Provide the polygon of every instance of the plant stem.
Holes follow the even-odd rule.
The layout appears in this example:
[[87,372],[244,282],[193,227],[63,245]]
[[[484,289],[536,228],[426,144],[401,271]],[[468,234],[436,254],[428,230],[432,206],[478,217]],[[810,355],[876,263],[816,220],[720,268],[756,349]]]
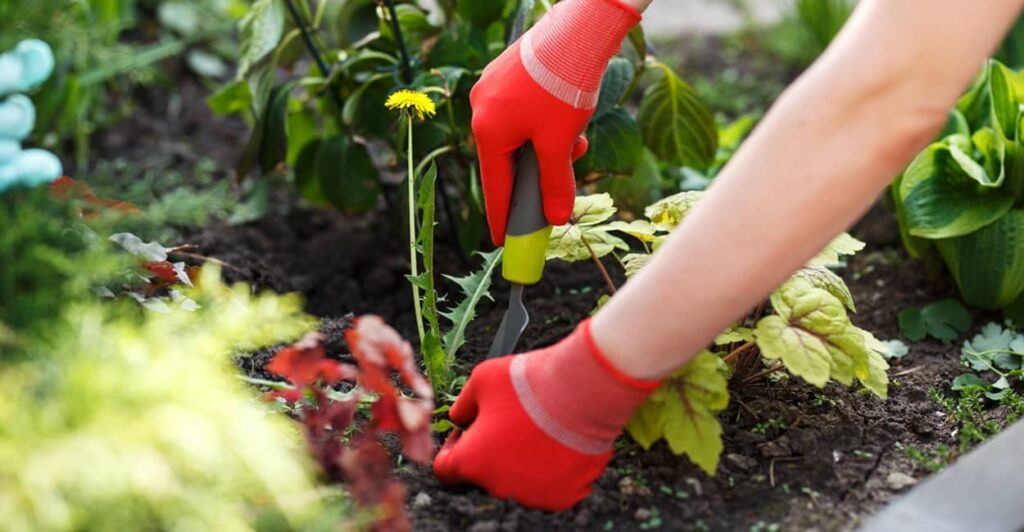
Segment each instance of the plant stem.
[[405,45],[403,36],[399,22],[395,5],[394,0],[383,0],[387,7],[394,37],[400,53],[401,61],[400,70],[404,82],[408,84],[412,82],[411,60]]
[[608,272],[604,265],[596,255],[588,242],[583,237],[582,241],[588,250],[592,258],[602,275],[612,295],[616,295],[617,289]]
[[[300,31],[304,44],[316,63],[322,75],[325,79],[330,80],[331,72],[314,42],[307,25],[295,6],[293,0],[285,0],[285,4],[293,20]],[[333,84],[329,84],[327,89],[339,110],[343,108],[343,103],[338,93],[334,89]]]
[[[410,267],[411,276],[415,278],[418,274],[418,269],[416,247],[416,202],[414,182],[415,178],[413,162],[413,119],[411,114],[408,118],[408,132],[407,157],[408,175],[407,179],[408,187],[408,212]],[[425,332],[422,317],[420,294],[418,285],[413,281],[412,288],[417,329],[421,346],[424,344]]]
[[745,351],[751,348],[756,345],[754,342],[748,341],[739,347],[735,349],[725,356],[722,360],[727,363],[732,361],[741,354]]
[[780,363],[769,368],[754,374],[747,377],[742,380],[742,384],[747,384],[761,378],[784,369],[784,364]]

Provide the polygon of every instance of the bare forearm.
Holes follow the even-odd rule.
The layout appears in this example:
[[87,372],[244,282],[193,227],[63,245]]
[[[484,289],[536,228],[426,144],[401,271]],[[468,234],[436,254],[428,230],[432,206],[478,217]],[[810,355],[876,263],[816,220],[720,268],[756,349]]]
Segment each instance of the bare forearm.
[[688,361],[722,330],[768,294],[853,221],[868,207],[888,182],[940,128],[948,110],[1016,14],[1020,1],[995,0],[984,15],[956,0],[864,0],[849,28],[816,66],[788,90],[701,201],[647,267],[627,285],[595,318],[593,330],[596,342],[620,369],[641,378],[662,376]]

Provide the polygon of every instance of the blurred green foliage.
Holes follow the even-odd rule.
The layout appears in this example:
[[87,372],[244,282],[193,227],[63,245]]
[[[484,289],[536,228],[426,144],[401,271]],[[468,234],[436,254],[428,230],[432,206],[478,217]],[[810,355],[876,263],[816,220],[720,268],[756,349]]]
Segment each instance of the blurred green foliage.
[[56,150],[67,140],[73,141],[79,166],[85,166],[88,160],[90,135],[99,129],[113,124],[133,111],[134,101],[129,96],[133,87],[152,83],[161,78],[160,63],[179,56],[187,60],[187,64],[201,74],[225,76],[227,72],[226,62],[217,67],[218,60],[233,58],[232,16],[239,13],[242,0],[165,1],[161,0],[7,0],[0,4],[0,50],[7,50],[23,38],[38,38],[52,45],[57,63],[55,73],[34,98],[38,106],[34,143]]
[[92,290],[119,278],[133,267],[106,237],[107,220],[94,218],[84,225],[77,205],[54,200],[49,190],[16,188],[0,195],[0,369],[0,509],[4,530],[335,530],[349,513],[347,499],[338,491],[317,486],[314,470],[295,427],[284,417],[271,416],[236,376],[232,354],[295,339],[315,325],[296,296],[254,295],[248,286],[225,287],[216,268],[204,269],[196,288],[187,294],[200,305],[194,312],[177,307],[165,314],[146,312],[125,297],[111,301],[97,297]]

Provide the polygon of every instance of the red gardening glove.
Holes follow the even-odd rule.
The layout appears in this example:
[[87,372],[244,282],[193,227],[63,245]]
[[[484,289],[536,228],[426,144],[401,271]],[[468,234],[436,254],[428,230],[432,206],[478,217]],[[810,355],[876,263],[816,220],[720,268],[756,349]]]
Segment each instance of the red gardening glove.
[[482,487],[495,497],[513,499],[525,506],[556,511],[567,510],[590,494],[593,482],[599,477],[611,457],[613,444],[634,411],[661,382],[635,379],[616,369],[599,351],[590,334],[590,321],[585,321],[570,336],[553,346],[521,355],[508,356],[484,362],[477,366],[449,414],[451,421],[465,430],[455,429],[435,458],[434,472],[445,483],[471,483]]
[[586,153],[587,144],[582,134],[596,107],[601,81],[609,60],[617,53],[625,36],[640,20],[640,14],[616,0],[564,0],[555,5],[540,21],[486,68],[470,95],[473,112],[472,126],[479,154],[488,221],[493,243],[503,245],[513,182],[513,155],[525,142],[532,142],[538,157],[544,212],[550,225],[564,225],[571,215],[576,185],[571,162]]

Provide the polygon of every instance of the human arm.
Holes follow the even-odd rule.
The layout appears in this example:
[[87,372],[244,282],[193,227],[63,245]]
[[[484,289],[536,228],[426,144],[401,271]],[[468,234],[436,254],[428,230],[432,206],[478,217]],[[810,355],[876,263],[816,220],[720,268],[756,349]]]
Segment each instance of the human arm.
[[834,43],[812,68],[786,91],[693,210],[642,272],[629,281],[592,321],[595,341],[615,365],[628,374],[645,379],[663,376],[689,361],[726,327],[773,290],[865,211],[883,188],[943,126],[949,110],[1020,11],[1021,0],[992,0],[983,6],[956,0],[863,0]]
[[[476,483],[499,497],[509,497],[536,508],[565,509],[584,497],[611,455],[611,442],[658,380],[691,359],[722,329],[770,292],[865,210],[885,185],[941,127],[952,104],[1020,10],[1021,0],[992,0],[982,9],[957,0],[864,0],[836,42],[809,72],[790,88],[655,257],[588,323],[551,348],[480,363],[450,412],[451,420],[467,430],[455,432],[436,457],[435,472],[443,481]],[[535,367],[527,387],[519,386],[514,366]],[[581,436],[602,441],[604,452],[573,444]]]

